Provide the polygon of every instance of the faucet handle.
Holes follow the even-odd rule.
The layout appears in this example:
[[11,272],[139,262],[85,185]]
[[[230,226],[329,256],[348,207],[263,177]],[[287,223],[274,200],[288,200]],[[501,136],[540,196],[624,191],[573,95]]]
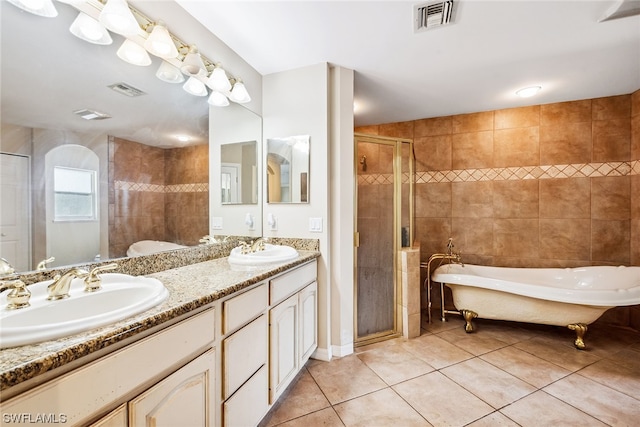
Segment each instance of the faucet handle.
[[48,264],[54,261],[55,261],[55,257],[52,256],[52,257],[45,259],[39,262],[36,268],[37,271],[43,271],[47,269],[46,263],[47,264]]
[[0,279],[4,279],[11,278],[16,276],[15,270],[8,261],[4,258],[0,258]]
[[118,267],[118,263],[112,263],[103,266],[99,266],[92,269],[84,280],[85,284],[85,292],[93,292],[97,291],[101,289],[101,280],[98,274],[108,270],[112,270]]
[[11,288],[11,290],[7,295],[7,310],[17,309],[24,308],[30,306],[29,300],[31,296],[31,292],[27,288],[25,283],[19,279],[13,279],[0,282],[0,292]]

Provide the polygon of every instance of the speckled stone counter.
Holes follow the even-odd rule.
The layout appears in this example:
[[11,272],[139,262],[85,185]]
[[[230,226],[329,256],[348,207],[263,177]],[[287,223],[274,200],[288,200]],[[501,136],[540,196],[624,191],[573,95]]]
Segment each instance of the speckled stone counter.
[[169,296],[166,301],[154,308],[120,322],[67,337],[41,343],[0,350],[0,369],[1,391],[6,390],[18,384],[46,373],[155,327],[287,270],[293,267],[315,259],[321,254],[316,250],[301,250],[297,244],[299,252],[299,257],[289,262],[242,269],[232,268],[225,257],[191,264],[145,275],[159,279],[169,291]]

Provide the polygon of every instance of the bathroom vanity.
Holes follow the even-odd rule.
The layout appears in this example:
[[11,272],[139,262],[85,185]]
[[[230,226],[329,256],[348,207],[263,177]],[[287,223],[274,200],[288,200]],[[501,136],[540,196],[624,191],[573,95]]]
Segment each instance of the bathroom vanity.
[[144,425],[249,426],[258,424],[306,362],[317,346],[317,252],[304,251],[291,262],[240,270],[231,268],[225,257],[148,275],[162,281],[171,294],[166,302],[144,313],[116,324],[53,341],[2,350],[0,361],[2,423],[35,422],[42,425],[54,424],[107,426]]

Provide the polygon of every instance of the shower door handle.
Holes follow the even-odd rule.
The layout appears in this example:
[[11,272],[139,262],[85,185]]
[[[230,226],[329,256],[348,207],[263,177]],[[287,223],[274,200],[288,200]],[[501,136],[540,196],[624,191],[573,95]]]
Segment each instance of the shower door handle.
[[357,249],[359,247],[360,243],[359,232],[355,232],[354,235],[354,245]]

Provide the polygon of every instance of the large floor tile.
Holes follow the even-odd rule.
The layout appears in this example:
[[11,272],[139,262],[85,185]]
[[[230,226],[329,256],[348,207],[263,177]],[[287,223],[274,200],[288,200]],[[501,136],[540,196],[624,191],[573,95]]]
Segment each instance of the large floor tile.
[[450,343],[435,335],[424,335],[401,344],[405,349],[435,368],[438,369],[472,358],[473,355]]
[[610,425],[621,426],[636,426],[640,420],[640,401],[620,392],[577,374],[573,374],[543,389],[544,391],[594,417]]
[[465,322],[461,316],[453,315],[448,315],[446,321],[444,322],[440,320],[440,315],[439,310],[434,310],[432,316],[432,322],[428,323],[425,311],[423,312],[421,317],[422,321],[420,327],[429,333],[437,333],[448,330],[456,328],[464,328]]
[[445,340],[476,356],[507,346],[508,344],[493,337],[489,334],[481,332],[467,333],[461,327],[438,333],[436,336]]
[[289,421],[279,425],[279,427],[344,427],[344,425],[336,413],[334,409],[330,407]]
[[399,345],[394,345],[375,349],[362,353],[358,353],[358,358],[362,361],[388,384],[391,385],[425,374],[435,369],[423,360],[417,357]]
[[389,387],[382,390],[338,404],[334,408],[344,424],[348,427],[360,427],[381,426],[426,427],[431,425]]
[[491,320],[480,319],[475,321],[476,331],[479,335],[488,336],[494,339],[504,342],[508,344],[512,344],[532,338],[538,334],[541,330],[540,325],[522,324],[524,323],[515,322]]
[[507,347],[496,351],[482,355],[480,358],[495,366],[538,388],[541,388],[553,382],[570,374],[571,372],[559,366],[514,347]]
[[542,391],[538,391],[504,408],[499,411],[523,427],[560,426],[587,426],[594,427],[607,425],[566,403]]
[[499,412],[494,412],[472,423],[467,425],[466,427],[518,427],[518,424],[501,413]]
[[640,357],[637,352],[629,349],[617,353],[610,358],[601,360],[577,372],[581,375],[640,400]]
[[387,384],[383,381],[354,354],[349,356],[334,359],[330,362],[308,364],[307,369],[329,401],[332,405],[350,399],[387,387]]
[[495,408],[498,409],[538,390],[529,384],[506,372],[478,358],[474,358],[446,368],[440,371],[445,375],[475,395]]
[[433,372],[422,376],[396,385],[391,387],[430,423],[435,426],[462,426],[479,419],[493,412],[493,408],[439,372]]
[[587,351],[582,351],[559,342],[556,340],[545,337],[536,337],[529,340],[518,343],[513,346],[569,370],[574,372],[598,361],[601,357],[591,354]]
[[267,426],[273,426],[292,419],[326,408],[331,405],[306,369],[304,369],[294,384],[290,385],[288,389],[277,404],[263,421],[260,425]]

